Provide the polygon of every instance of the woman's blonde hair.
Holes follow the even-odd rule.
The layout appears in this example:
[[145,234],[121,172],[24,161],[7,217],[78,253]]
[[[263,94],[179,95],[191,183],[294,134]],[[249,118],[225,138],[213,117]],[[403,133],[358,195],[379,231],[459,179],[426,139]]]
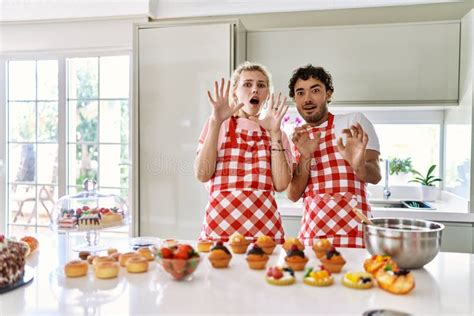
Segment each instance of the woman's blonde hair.
[[[233,73],[231,80],[231,86],[232,92],[237,88],[238,83],[240,76],[243,71],[258,71],[260,72],[266,77],[267,81],[267,86],[269,90],[269,97],[273,91],[273,84],[272,80],[271,75],[268,71],[264,66],[260,64],[247,61],[245,61],[245,62],[239,65]],[[232,98],[232,93],[231,93],[229,97]]]

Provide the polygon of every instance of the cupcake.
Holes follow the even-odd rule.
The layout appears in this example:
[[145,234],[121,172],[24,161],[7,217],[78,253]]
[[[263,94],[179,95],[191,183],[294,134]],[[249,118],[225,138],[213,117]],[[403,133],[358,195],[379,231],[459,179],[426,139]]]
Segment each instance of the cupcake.
[[250,269],[259,270],[265,269],[266,264],[269,259],[269,256],[257,245],[255,245],[248,251],[246,259]]
[[249,241],[246,240],[244,236],[236,232],[230,236],[229,240],[229,244],[231,248],[233,253],[238,254],[244,254],[247,250],[248,244],[249,246]]
[[313,251],[314,251],[317,258],[320,259],[325,255],[328,251],[335,250],[335,249],[329,240],[325,239],[319,239],[313,246]]
[[320,260],[324,268],[332,273],[339,273],[342,269],[346,262],[339,252],[335,250],[331,250],[326,253]]
[[271,255],[273,252],[276,246],[276,242],[271,237],[264,235],[257,237],[256,245],[257,245],[262,248],[265,253],[269,255]]
[[299,250],[297,245],[293,245],[291,249],[287,252],[287,256],[285,257],[285,261],[288,266],[289,267],[293,270],[296,271],[300,271],[304,270],[304,268],[309,259],[307,258],[302,250]]
[[275,285],[290,285],[294,283],[295,282],[295,278],[294,271],[288,268],[283,268],[275,266],[276,267],[270,267],[267,271],[266,277],[266,281],[270,284]]
[[300,240],[294,237],[290,237],[285,241],[283,245],[283,249],[287,252],[291,249],[293,245],[295,245],[297,246],[299,250],[303,251],[305,248],[306,247],[302,244]]
[[389,256],[374,255],[370,258],[365,260],[364,263],[364,267],[365,271],[375,276],[378,271],[388,265],[394,270],[398,268],[398,267],[395,261]]
[[372,287],[373,287],[373,278],[371,274],[366,272],[349,272],[344,275],[342,282],[344,286],[356,289],[368,289]]
[[308,268],[304,276],[303,281],[305,284],[313,286],[328,286],[333,284],[334,280],[330,272],[326,270],[323,267],[321,270],[317,270],[312,268]]
[[214,247],[212,247],[209,255],[208,258],[214,268],[224,268],[228,267],[230,261],[232,257],[232,256],[228,249],[224,246],[222,242],[219,241]]
[[213,242],[212,240],[199,240],[197,244],[197,251],[202,252],[209,252],[211,247],[212,247],[214,243]]

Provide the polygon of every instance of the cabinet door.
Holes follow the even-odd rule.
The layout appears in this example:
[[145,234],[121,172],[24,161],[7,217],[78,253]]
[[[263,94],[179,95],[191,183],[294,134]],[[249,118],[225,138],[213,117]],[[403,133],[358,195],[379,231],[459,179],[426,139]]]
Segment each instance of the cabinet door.
[[332,74],[334,86],[334,104],[361,104],[397,102],[456,102],[458,98],[459,38],[460,26],[457,21],[433,24],[406,24],[330,27],[272,31],[249,32],[247,36],[247,59],[265,64],[273,74],[276,90],[288,94],[288,82],[294,69],[310,63],[316,66],[322,66]]
[[207,198],[207,194],[202,183],[198,182],[194,176],[193,165],[200,131],[210,114],[211,107],[207,99],[207,89],[213,91],[213,81],[222,78],[228,78],[232,67],[233,37],[232,32],[233,24],[219,24],[193,25],[139,28],[135,55],[138,59],[138,100],[136,125],[134,129],[138,134],[139,184],[139,235],[187,239],[196,239],[200,230]]

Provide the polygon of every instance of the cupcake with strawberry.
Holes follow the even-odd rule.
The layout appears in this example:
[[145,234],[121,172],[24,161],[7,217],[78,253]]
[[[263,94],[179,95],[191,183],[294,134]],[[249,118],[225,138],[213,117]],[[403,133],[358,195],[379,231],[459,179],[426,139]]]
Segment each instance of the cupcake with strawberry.
[[208,258],[214,268],[227,268],[232,257],[232,255],[230,252],[224,245],[220,240],[216,245],[212,247],[209,255]]
[[335,249],[329,240],[325,239],[319,239],[313,246],[313,251],[314,251],[317,258],[320,259],[329,251],[335,250]]
[[289,268],[284,268],[277,266],[273,267],[270,267],[267,271],[266,277],[266,281],[270,284],[275,285],[290,285],[294,283],[295,281],[295,275],[293,270]]
[[285,257],[285,261],[289,268],[290,268],[295,271],[300,271],[304,270],[304,268],[309,259],[307,258],[302,250],[298,249],[298,245],[293,245],[289,251],[287,252],[287,256]]
[[265,269],[266,264],[269,260],[269,256],[264,252],[262,248],[255,244],[248,252],[247,255],[246,260],[250,269],[259,270]]
[[339,252],[335,250],[333,250],[326,252],[326,253],[320,260],[325,269],[331,272],[332,273],[339,273],[342,269],[346,262]]

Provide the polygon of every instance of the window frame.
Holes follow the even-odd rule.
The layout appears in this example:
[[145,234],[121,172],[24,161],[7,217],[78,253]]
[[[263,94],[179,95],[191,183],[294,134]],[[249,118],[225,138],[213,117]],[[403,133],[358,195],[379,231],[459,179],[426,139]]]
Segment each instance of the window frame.
[[[68,179],[68,152],[67,121],[68,117],[67,110],[67,58],[74,58],[120,56],[128,55],[129,59],[129,94],[128,98],[129,110],[129,140],[128,144],[129,168],[129,204],[133,205],[133,193],[131,180],[132,172],[132,120],[133,106],[132,102],[133,98],[133,75],[132,71],[133,59],[133,50],[121,48],[117,49],[92,50],[74,50],[63,52],[23,52],[8,54],[1,54],[0,59],[0,80],[0,125],[5,127],[0,128],[0,204],[8,211],[0,212],[0,231],[9,232],[9,199],[8,184],[9,180],[8,159],[8,114],[7,110],[8,72],[8,61],[25,61],[58,60],[58,184],[58,198],[67,194],[68,187],[67,183]],[[36,229],[43,225],[27,225]],[[130,233],[133,225],[130,225]],[[36,186],[37,179],[34,184]]]

